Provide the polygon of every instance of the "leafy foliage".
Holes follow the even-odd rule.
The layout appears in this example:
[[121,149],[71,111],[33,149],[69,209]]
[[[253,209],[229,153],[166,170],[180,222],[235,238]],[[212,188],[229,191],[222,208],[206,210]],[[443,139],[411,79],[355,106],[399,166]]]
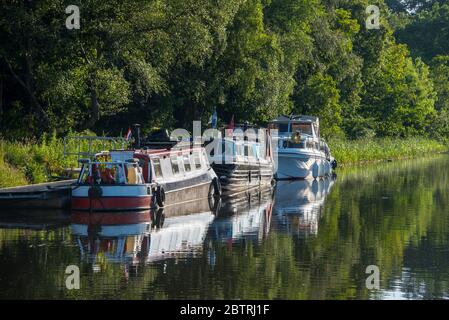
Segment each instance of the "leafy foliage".
[[[116,135],[133,123],[141,123],[145,132],[158,127],[189,127],[194,119],[206,122],[215,108],[221,123],[228,122],[234,115],[236,122],[249,121],[263,124],[282,113],[308,113],[322,117],[323,133],[326,137],[365,137],[429,135],[443,138],[447,136],[447,110],[445,106],[445,71],[440,61],[433,62],[434,57],[449,55],[444,26],[448,25],[449,7],[437,1],[419,1],[315,0],[194,0],[86,1],[69,3],[80,6],[81,26],[79,30],[68,30],[65,26],[67,0],[32,1],[6,1],[0,14],[0,69],[2,101],[0,108],[0,135],[6,138],[39,138],[42,133],[56,131],[59,136],[71,130],[91,130]],[[367,18],[366,9],[371,3],[381,7],[381,29],[368,31],[365,24]],[[409,45],[398,44],[394,36]]]

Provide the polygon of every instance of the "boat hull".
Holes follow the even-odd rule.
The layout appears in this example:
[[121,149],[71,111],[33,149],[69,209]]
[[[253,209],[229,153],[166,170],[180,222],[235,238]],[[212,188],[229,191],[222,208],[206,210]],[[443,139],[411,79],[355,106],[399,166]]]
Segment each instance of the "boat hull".
[[102,225],[117,225],[126,224],[126,225],[152,222],[153,218],[150,210],[146,210],[129,212],[114,211],[108,212],[91,214],[86,211],[75,211],[71,210],[71,220],[72,224],[95,225],[101,224]]
[[284,152],[278,152],[277,156],[278,162],[276,177],[278,179],[304,179],[324,177],[330,175],[332,172],[331,162],[324,156],[318,153],[295,151],[288,151]]
[[[152,197],[150,185],[129,185],[119,186],[121,185],[107,186],[102,185],[98,186],[77,186],[72,190],[71,209],[76,210],[101,211],[118,211],[141,210],[150,209],[152,205]],[[98,195],[92,195],[92,189],[94,188],[102,191],[96,191]],[[88,196],[90,192],[92,196]]]
[[213,179],[216,177],[211,170],[205,173],[198,176],[173,182],[167,183],[161,183],[161,185],[164,189],[166,197],[165,203],[165,207],[187,203],[205,199],[209,197],[209,192]]
[[273,168],[272,164],[220,164],[214,164],[212,166],[220,180],[221,186],[224,194],[227,195],[262,186],[271,185],[273,177]]

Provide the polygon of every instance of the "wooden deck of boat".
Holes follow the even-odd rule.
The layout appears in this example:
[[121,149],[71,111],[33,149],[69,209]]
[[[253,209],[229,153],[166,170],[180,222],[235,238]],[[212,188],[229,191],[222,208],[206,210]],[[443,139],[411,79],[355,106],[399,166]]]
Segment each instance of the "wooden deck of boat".
[[62,209],[67,207],[70,202],[71,188],[77,180],[65,180],[61,181],[38,184],[0,189],[0,212],[7,208],[18,208],[41,209]]

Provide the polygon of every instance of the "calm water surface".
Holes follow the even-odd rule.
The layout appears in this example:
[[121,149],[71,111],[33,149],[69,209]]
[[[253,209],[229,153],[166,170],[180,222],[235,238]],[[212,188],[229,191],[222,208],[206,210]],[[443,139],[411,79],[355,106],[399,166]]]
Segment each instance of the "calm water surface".
[[[69,215],[55,213],[17,212],[0,214],[0,298],[135,299],[274,299],[400,299],[449,298],[449,155],[435,158],[372,165],[338,171],[338,178],[315,181],[280,182],[275,189],[250,192],[211,206],[207,201],[173,207],[157,212],[101,214],[88,215],[76,212]],[[81,290],[67,290],[65,286],[65,270],[68,265],[78,265],[81,271]],[[374,264],[380,269],[380,290],[367,290],[365,268]]]

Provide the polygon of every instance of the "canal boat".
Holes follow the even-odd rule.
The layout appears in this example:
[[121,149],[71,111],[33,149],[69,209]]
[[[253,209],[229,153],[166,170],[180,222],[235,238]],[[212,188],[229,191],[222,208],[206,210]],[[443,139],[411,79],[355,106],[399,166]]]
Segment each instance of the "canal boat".
[[215,139],[206,146],[210,163],[220,180],[223,194],[230,195],[254,188],[273,184],[274,162],[270,135],[267,129],[252,128],[245,125],[242,126],[224,130],[222,136]]
[[221,191],[219,180],[209,164],[204,148],[193,146],[189,144],[157,144],[151,143],[139,149],[105,151],[97,154],[94,161],[82,160],[82,166],[77,185],[72,190],[72,210],[108,211],[141,210],[189,202],[204,198],[208,198],[215,202]]
[[142,171],[137,159],[133,158],[133,151],[128,152],[119,151],[115,152],[103,152],[96,155],[94,160],[86,159],[81,159],[81,171],[76,184],[72,189],[71,196],[71,210],[102,211],[115,211],[138,210],[151,209],[153,202],[153,196],[154,184],[143,178]]
[[330,175],[337,165],[336,161],[332,156],[329,148],[326,142],[320,136],[319,118],[311,116],[291,115],[293,116],[282,116],[274,120],[269,123],[269,129],[273,134],[276,129],[277,135],[277,143],[274,151],[277,162],[277,166],[276,179],[298,179],[317,178]]

